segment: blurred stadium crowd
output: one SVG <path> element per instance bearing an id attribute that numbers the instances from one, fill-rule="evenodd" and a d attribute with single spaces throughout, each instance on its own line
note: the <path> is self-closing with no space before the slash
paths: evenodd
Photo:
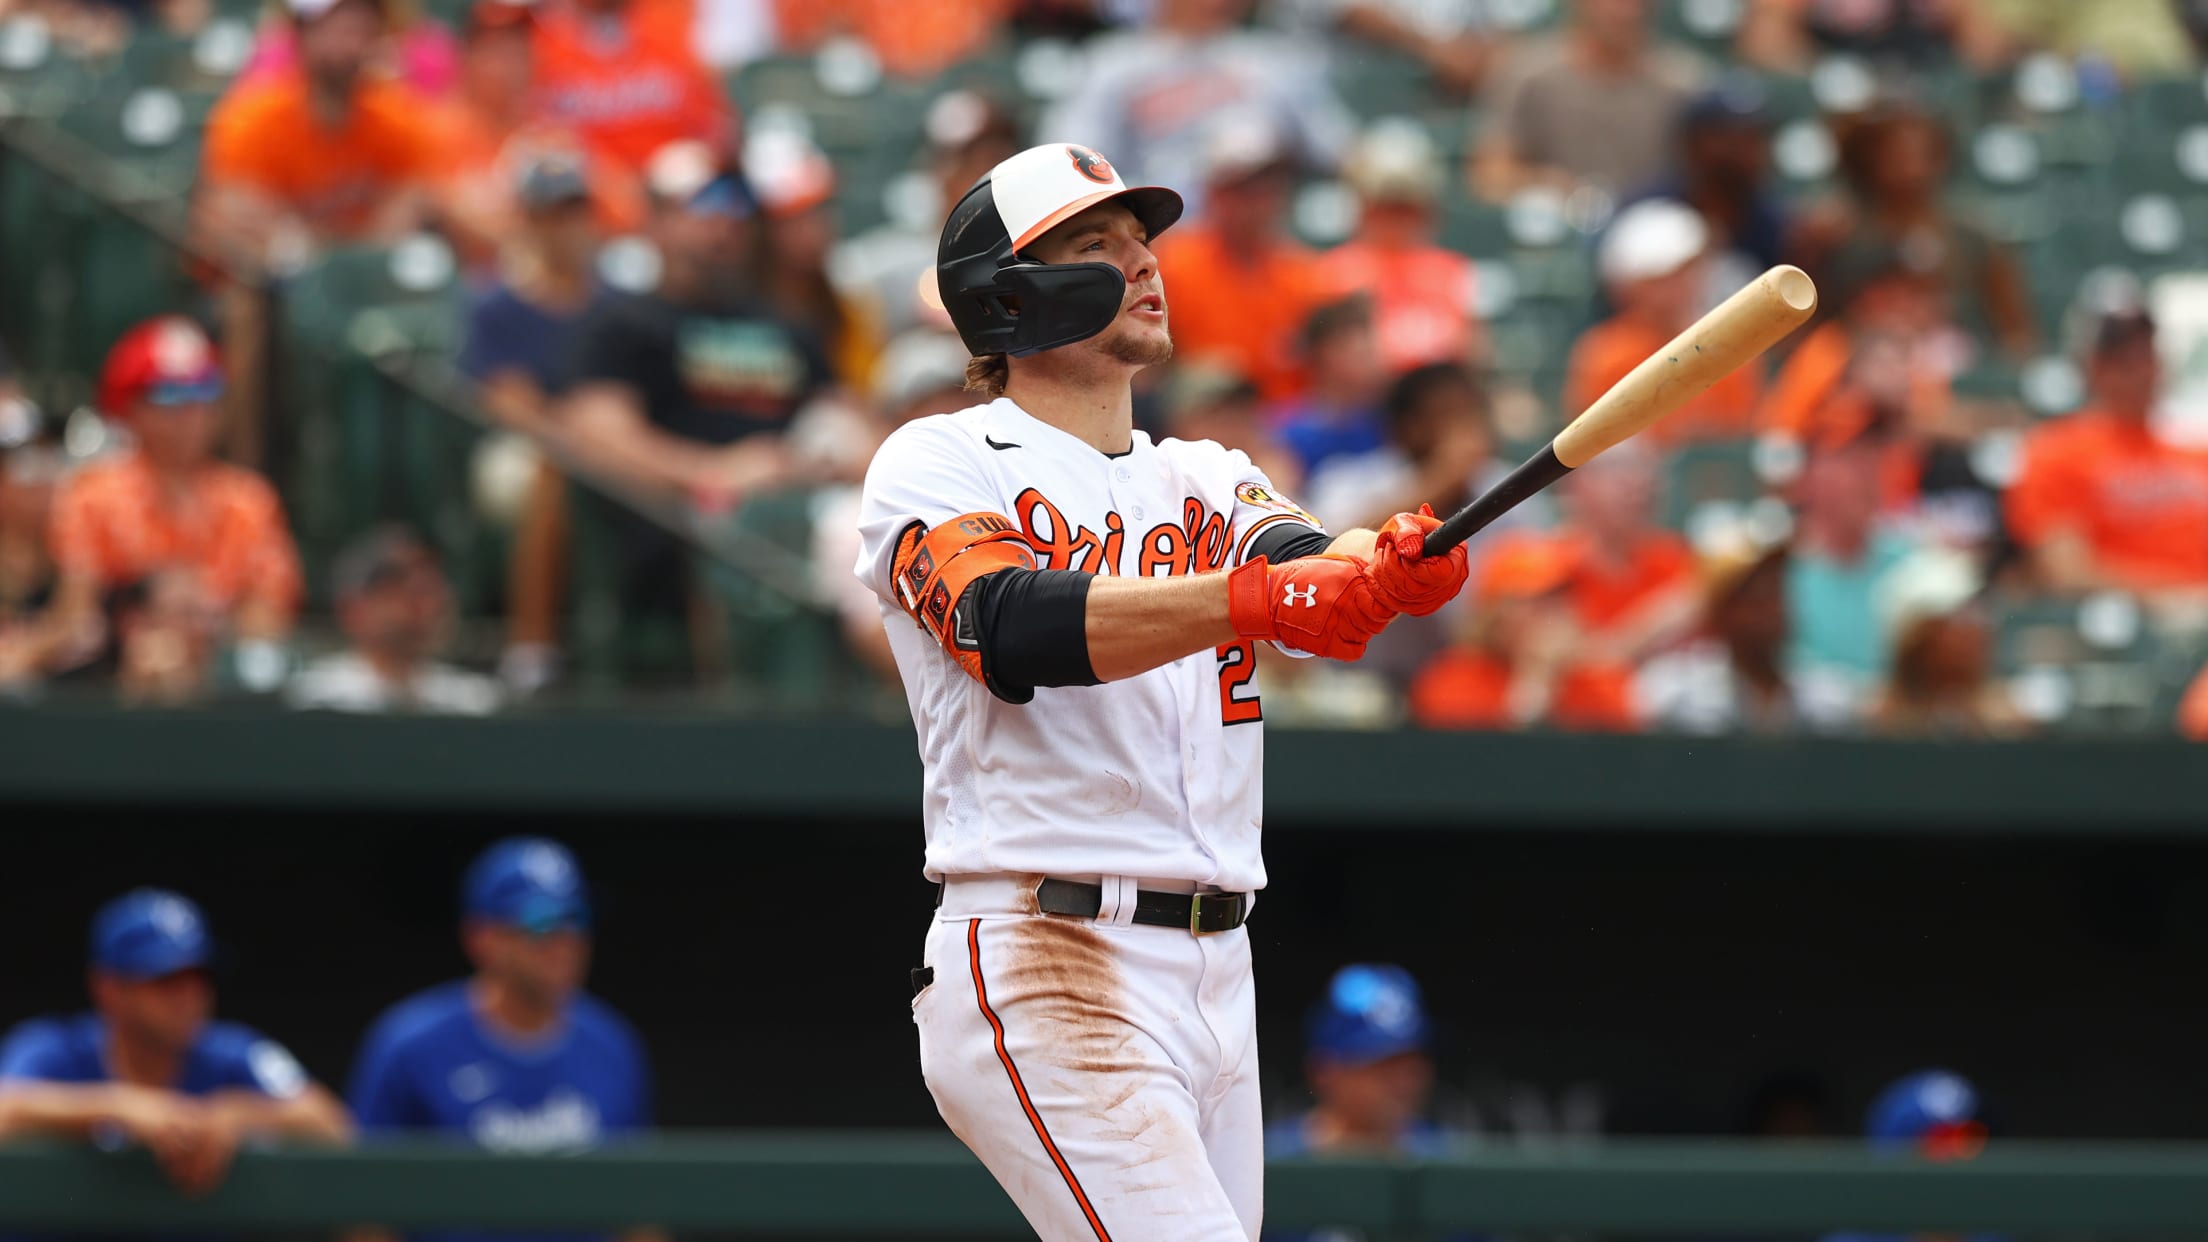
<path id="1" fill-rule="evenodd" d="M 729 626 L 720 573 L 673 529 L 767 527 L 798 568 L 788 593 L 837 617 L 844 651 L 892 679 L 874 600 L 851 576 L 853 485 L 889 428 L 963 404 L 964 352 L 919 290 L 944 207 L 997 161 L 1033 141 L 1078 141 L 1189 197 L 1192 219 L 1160 246 L 1178 357 L 1142 381 L 1137 417 L 1151 434 L 1214 438 L 1249 452 L 1280 488 L 1336 527 L 1462 503 L 1726 293 L 1772 262 L 1801 263 L 1823 290 L 1815 324 L 1476 543 L 1473 584 L 1458 607 L 1396 624 L 1359 667 L 1267 667 L 1269 716 L 1356 725 L 2009 736 L 2049 728 L 2208 731 L 2208 354 L 2208 98 L 2199 63 L 2208 5 L 2146 0 L 985 0 L 945 5 L 861 0 L 290 0 L 264 11 L 196 0 L 10 0 L 0 11 L 0 85 L 27 101 L 73 67 L 102 79 L 53 110 L 184 154 L 197 292 L 115 343 L 92 396 L 103 432 L 12 394 L 0 413 L 0 683 L 24 694 L 86 680 L 146 703 L 275 690 L 302 708 L 492 712 L 562 686 L 585 544 L 608 560 L 618 629 L 666 634 L 675 683 L 707 678 Z M 270 446 L 301 438 L 271 305 L 316 265 L 364 253 L 393 288 L 449 288 L 454 328 L 427 336 L 498 430 L 457 483 L 502 531 L 495 587 L 467 592 L 501 631 L 446 663 L 456 598 L 444 531 L 359 522 L 301 556 L 285 515 L 327 499 Z M 198 87 L 154 92 L 128 80 L 174 62 Z"/>
<path id="2" fill-rule="evenodd" d="M 222 1183 L 239 1148 L 267 1142 L 342 1144 L 437 1134 L 499 1153 L 566 1154 L 638 1138 L 654 1127 L 650 1037 L 584 988 L 591 960 L 594 903 L 574 856 L 547 837 L 498 840 L 474 861 L 461 881 L 460 938 L 471 973 L 394 1001 L 363 1033 L 346 1076 L 327 1088 L 273 1036 L 215 1014 L 218 943 L 203 911 L 181 893 L 144 887 L 112 899 L 93 915 L 86 964 L 91 1008 L 78 1014 L 29 1017 L 0 1035 L 0 1140 L 35 1135 L 147 1148 L 179 1189 L 201 1195 Z M 1606 1128 L 1600 1089 L 1585 1084 L 1557 1100 L 1439 1082 L 1435 1065 L 1469 1034 L 1445 1031 L 1429 1017 L 1418 981 L 1399 966 L 1363 962 L 1340 967 L 1306 1008 L 1300 1076 L 1285 1070 L 1269 1092 L 1266 1144 L 1270 1157 L 1392 1153 L 1440 1157 L 1473 1141 L 1596 1136 Z M 1944 1069 L 1911 1072 L 1871 1096 L 1860 1131 L 1876 1147 L 1939 1159 L 1971 1159 L 1988 1141 L 1987 1109 L 1969 1080 Z M 1773 1141 L 1854 1133 L 1814 1074 L 1790 1073 L 1760 1083 L 1741 1111 L 1739 1134 Z M 1291 1235 L 1269 1230 L 1266 1239 L 1356 1242 L 1356 1234 Z M 641 1222 L 624 1242 L 662 1242 L 665 1235 Z M 370 1229 L 348 1232 L 348 1242 L 374 1242 L 389 1235 Z M 439 1232 L 451 1240 L 519 1235 Z"/>

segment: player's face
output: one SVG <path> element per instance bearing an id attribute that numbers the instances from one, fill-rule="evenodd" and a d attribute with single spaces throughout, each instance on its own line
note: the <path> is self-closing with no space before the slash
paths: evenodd
<path id="1" fill-rule="evenodd" d="M 1172 349 L 1163 280 L 1145 228 L 1125 206 L 1106 202 L 1083 212 L 1043 235 L 1025 253 L 1044 264 L 1105 263 L 1118 267 L 1126 281 L 1120 314 L 1104 332 L 1082 344 L 1093 351 L 1129 365 L 1144 367 L 1161 364 L 1171 358 Z"/>
<path id="2" fill-rule="evenodd" d="M 96 1007 L 121 1039 L 179 1053 L 191 1045 L 211 1015 L 214 995 L 211 980 L 205 971 L 191 970 L 147 980 L 133 980 L 107 975 L 95 976 L 93 990 Z"/>
<path id="3" fill-rule="evenodd" d="M 1312 1069 L 1313 1088 L 1321 1104 L 1361 1132 L 1379 1134 L 1399 1134 L 1415 1121 L 1424 1109 L 1432 1081 L 1432 1063 L 1420 1052 L 1407 1052 L 1362 1065 L 1323 1064 Z"/>
<path id="4" fill-rule="evenodd" d="M 475 947 L 480 970 L 540 1004 L 559 1005 L 581 988 L 587 972 L 590 948 L 586 933 L 568 926 L 542 934 L 515 927 L 485 925 Z"/>

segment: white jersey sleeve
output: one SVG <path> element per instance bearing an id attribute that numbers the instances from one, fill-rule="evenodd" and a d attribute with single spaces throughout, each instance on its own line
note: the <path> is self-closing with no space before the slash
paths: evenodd
<path id="1" fill-rule="evenodd" d="M 1001 506 L 991 473 L 976 454 L 972 437 L 945 416 L 934 416 L 909 423 L 892 434 L 877 451 L 868 468 L 861 492 L 858 526 L 860 549 L 854 571 L 865 585 L 893 607 L 897 604 L 890 566 L 902 534 L 917 521 L 931 529 L 952 518 L 980 511 L 996 511 Z"/>

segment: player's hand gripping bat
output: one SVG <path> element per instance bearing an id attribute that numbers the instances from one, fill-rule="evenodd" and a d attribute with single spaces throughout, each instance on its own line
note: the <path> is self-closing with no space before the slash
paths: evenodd
<path id="1" fill-rule="evenodd" d="M 1758 356 L 1808 319 L 1818 303 L 1813 281 L 1797 267 L 1780 264 L 1760 275 L 1632 370 L 1554 437 L 1550 444 L 1425 536 L 1423 555 L 1441 556 L 1529 497 L 1612 446 L 1644 430 L 1746 362 Z"/>

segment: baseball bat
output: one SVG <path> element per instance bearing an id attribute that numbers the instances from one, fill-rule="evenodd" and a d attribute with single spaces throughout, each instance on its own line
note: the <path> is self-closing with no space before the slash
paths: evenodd
<path id="1" fill-rule="evenodd" d="M 1554 437 L 1551 443 L 1425 536 L 1423 555 L 1441 556 L 1519 504 L 1609 448 L 1641 432 L 1777 342 L 1808 319 L 1818 303 L 1814 283 L 1800 268 L 1780 264 L 1761 274 L 1629 372 Z"/>

